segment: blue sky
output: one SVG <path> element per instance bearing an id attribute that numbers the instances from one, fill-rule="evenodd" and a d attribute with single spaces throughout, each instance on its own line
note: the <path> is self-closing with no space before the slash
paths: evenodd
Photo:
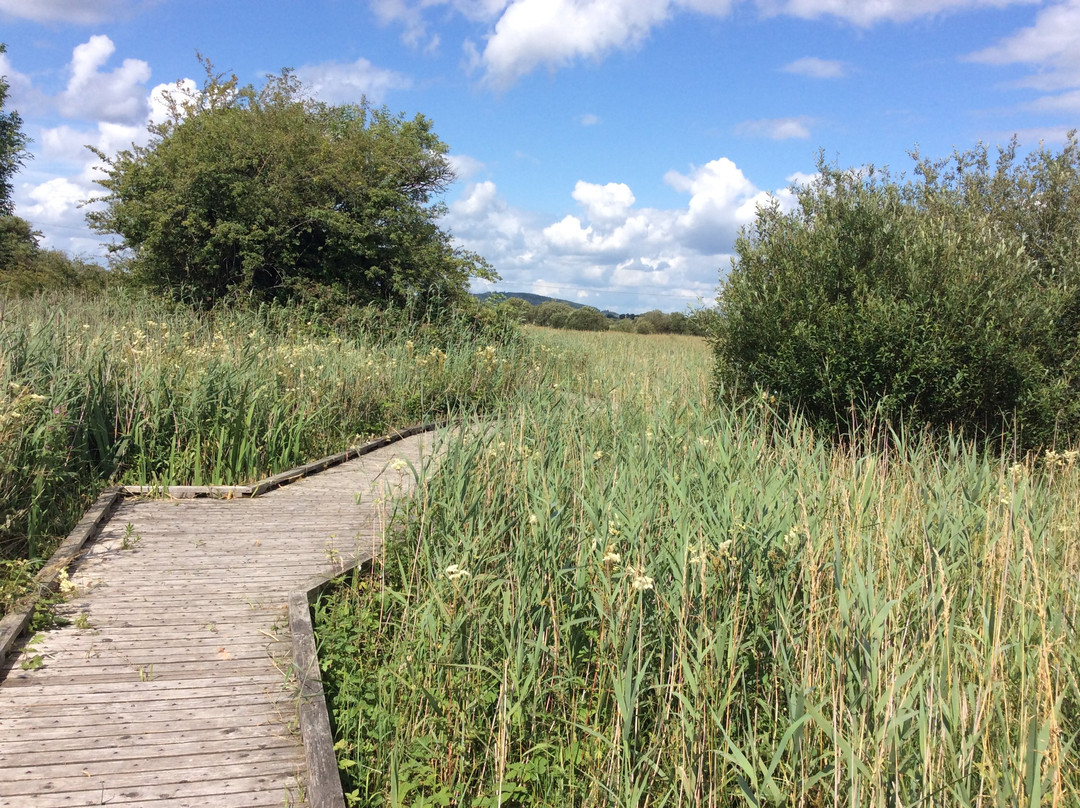
<path id="1" fill-rule="evenodd" d="M 445 225 L 461 244 L 485 256 L 503 277 L 496 289 L 545 293 L 620 311 L 679 310 L 711 297 L 730 262 L 735 236 L 770 194 L 790 205 L 789 185 L 812 175 L 819 151 L 841 166 L 880 165 L 908 171 L 913 147 L 938 158 L 982 141 L 994 147 L 1017 132 L 1024 147 L 1059 145 L 1080 120 L 1080 0 L 309 0 L 303 4 L 278 0 L 0 0 L 0 39 L 9 45 L 0 67 L 11 86 L 8 108 L 21 112 L 35 157 L 15 180 L 17 211 L 44 234 L 44 245 L 90 256 L 102 255 L 102 239 L 85 228 L 83 202 L 98 192 L 93 158 L 84 143 L 112 152 L 144 139 L 162 89 L 182 79 L 202 81 L 196 51 L 252 84 L 283 67 L 293 67 L 319 98 L 336 103 L 367 99 L 399 113 L 428 115 L 450 150 L 459 179 L 447 194 Z"/>

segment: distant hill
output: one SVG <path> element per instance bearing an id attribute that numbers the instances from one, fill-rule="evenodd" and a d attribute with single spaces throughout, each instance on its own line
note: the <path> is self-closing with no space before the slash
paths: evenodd
<path id="1" fill-rule="evenodd" d="M 525 292 L 486 292 L 472 295 L 478 300 L 482 302 L 494 296 L 505 298 L 515 298 L 524 300 L 532 305 L 537 306 L 545 302 L 554 302 L 563 303 L 575 309 L 584 308 L 587 304 Z M 607 309 L 600 312 L 608 317 L 617 319 L 624 315 Z"/>

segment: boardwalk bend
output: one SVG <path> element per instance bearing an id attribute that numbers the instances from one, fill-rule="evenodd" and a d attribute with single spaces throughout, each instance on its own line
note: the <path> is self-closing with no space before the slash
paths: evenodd
<path id="1" fill-rule="evenodd" d="M 8 658 L 0 673 L 0 806 L 15 808 L 62 806 L 275 806 L 323 805 L 320 789 L 341 792 L 331 751 L 324 747 L 309 766 L 305 750 L 309 725 L 325 714 L 318 684 L 304 676 L 313 647 L 295 621 L 308 622 L 307 590 L 319 581 L 378 551 L 390 499 L 408 493 L 435 438 L 422 432 L 256 497 L 121 501 L 70 569 L 69 598 L 58 610 L 71 624 L 41 634 Z M 292 632 L 288 603 L 293 595 Z"/>

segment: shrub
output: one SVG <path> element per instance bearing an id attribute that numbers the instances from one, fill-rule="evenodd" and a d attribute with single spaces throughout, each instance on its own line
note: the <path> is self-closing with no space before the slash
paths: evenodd
<path id="1" fill-rule="evenodd" d="M 607 331 L 609 327 L 609 321 L 602 313 L 593 307 L 586 306 L 575 310 L 566 318 L 565 327 L 569 329 L 583 331 Z"/>
<path id="2" fill-rule="evenodd" d="M 742 233 L 736 244 L 737 260 L 723 286 L 714 337 L 718 386 L 724 390 L 767 391 L 831 430 L 847 431 L 875 418 L 916 427 L 952 428 L 991 439 L 1014 433 L 1022 449 L 1076 438 L 1080 430 L 1078 377 L 1080 160 L 1074 135 L 1060 154 L 1041 149 L 1017 165 L 1015 143 L 1002 151 L 992 171 L 984 147 L 936 163 L 915 156 L 917 181 L 904 182 L 874 168 L 842 171 L 821 161 L 816 181 L 797 189 L 798 208 L 788 213 L 777 204 L 759 210 L 754 226 Z"/>
<path id="3" fill-rule="evenodd" d="M 0 295 L 21 296 L 49 290 L 82 290 L 90 292 L 99 292 L 109 283 L 116 284 L 125 280 L 120 273 L 110 273 L 98 265 L 79 258 L 71 258 L 59 250 L 41 249 L 38 244 L 39 233 L 24 219 L 11 215 L 0 215 Z"/>
<path id="4" fill-rule="evenodd" d="M 104 207 L 87 215 L 96 231 L 123 238 L 114 248 L 127 253 L 134 278 L 177 298 L 209 307 L 224 302 L 284 302 L 297 299 L 339 299 L 348 304 L 437 305 L 463 300 L 470 277 L 497 278 L 482 258 L 456 247 L 438 222 L 444 208 L 434 201 L 454 179 L 444 144 L 421 114 L 410 120 L 361 104 L 331 105 L 314 102 L 288 69 L 256 89 L 220 75 L 204 60 L 207 78 L 202 90 L 189 93 L 180 85 L 168 94 L 169 119 L 152 127 L 149 145 L 126 148 L 113 157 L 97 152 L 106 166 Z"/>

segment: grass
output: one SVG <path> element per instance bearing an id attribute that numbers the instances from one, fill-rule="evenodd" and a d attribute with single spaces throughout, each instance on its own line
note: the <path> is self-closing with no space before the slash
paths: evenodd
<path id="1" fill-rule="evenodd" d="M 548 357 L 572 353 L 582 359 L 534 371 L 545 378 L 510 401 L 491 430 L 473 430 L 449 445 L 439 471 L 397 515 L 397 532 L 380 564 L 325 595 L 317 607 L 319 642 L 350 805 L 514 805 L 1072 806 L 1080 803 L 1080 646 L 1078 642 L 1080 472 L 1075 453 L 1001 462 L 959 441 L 932 444 L 915 435 L 868 435 L 863 447 L 832 448 L 764 401 L 731 411 L 709 407 L 709 349 L 699 339 L 537 331 Z"/>
<path id="2" fill-rule="evenodd" d="M 105 485 L 243 484 L 340 450 L 394 426 L 487 408 L 537 380 L 528 346 L 496 319 L 466 316 L 430 324 L 402 312 L 354 311 L 349 321 L 326 326 L 290 309 L 202 314 L 147 298 L 118 293 L 91 298 L 61 294 L 20 300 L 0 299 L 0 613 L 5 613 L 27 589 L 35 571 Z"/>

